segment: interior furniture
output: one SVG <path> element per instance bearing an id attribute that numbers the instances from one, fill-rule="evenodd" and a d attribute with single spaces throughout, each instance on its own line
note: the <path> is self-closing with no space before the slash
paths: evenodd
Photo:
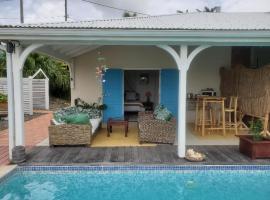
<path id="1" fill-rule="evenodd" d="M 139 137 L 139 142 L 141 143 L 145 142 L 156 143 L 164 143 L 173 144 L 175 140 L 176 136 L 176 127 L 177 127 L 175 118 L 173 118 L 169 121 L 159 120 L 154 118 L 153 112 L 149 111 L 145 111 L 147 112 L 139 112 L 138 117 Z"/>
<path id="2" fill-rule="evenodd" d="M 145 111 L 145 109 L 143 103 L 142 103 L 139 101 L 125 101 L 124 106 L 124 112 L 138 112 Z"/>
<path id="3" fill-rule="evenodd" d="M 137 92 L 133 91 L 125 91 L 125 97 L 124 108 L 124 112 L 136 112 L 145 111 L 145 109 L 143 104 L 140 100 L 139 102 L 139 94 Z"/>
<path id="4" fill-rule="evenodd" d="M 48 128 L 49 132 L 49 145 L 51 146 L 64 145 L 87 145 L 87 146 L 91 144 L 92 132 L 92 128 L 90 124 L 84 125 L 69 124 L 65 124 L 55 125 L 52 121 L 51 124 Z"/>
<path id="5" fill-rule="evenodd" d="M 125 132 L 125 137 L 129 136 L 128 135 L 128 121 L 124 119 L 110 118 L 109 118 L 107 122 L 107 137 L 110 137 L 110 133 L 112 133 L 112 127 L 115 126 L 124 126 Z"/>
<path id="6" fill-rule="evenodd" d="M 264 66 L 256 69 L 252 69 L 242 65 L 237 65 L 230 69 L 226 68 L 221 68 L 220 72 L 221 78 L 221 83 L 220 87 L 222 95 L 226 97 L 234 96 L 238 96 L 240 100 L 238 103 L 238 109 L 242 114 L 242 116 L 246 115 L 262 119 L 264 121 L 263 132 L 268 134 L 268 128 L 270 108 L 270 65 Z M 241 117 L 240 123 L 245 126 Z"/>
<path id="7" fill-rule="evenodd" d="M 210 104 L 205 105 L 205 118 L 203 118 L 203 101 L 200 100 L 202 99 L 198 99 L 196 100 L 195 117 L 195 131 L 201 130 L 202 126 L 202 122 L 204 121 L 204 125 L 207 126 L 213 126 L 215 122 L 214 118 L 213 117 L 213 112 Z"/>
<path id="8" fill-rule="evenodd" d="M 196 109 L 198 114 L 200 105 L 201 107 L 201 124 L 198 123 L 198 118 L 197 116 L 195 119 L 196 126 L 198 126 L 198 124 L 201 126 L 201 135 L 204 137 L 207 124 L 207 120 L 206 116 L 207 106 L 211 105 L 210 106 L 212 107 L 219 106 L 222 108 L 220 109 L 222 118 L 221 123 L 217 124 L 215 122 L 215 117 L 212 118 L 213 114 L 210 118 L 211 127 L 207 127 L 207 130 L 211 131 L 212 130 L 222 130 L 224 136 L 225 134 L 226 136 L 225 123 L 225 99 L 227 99 L 223 97 L 207 96 L 197 96 L 197 102 Z M 213 112 L 214 114 L 215 112 L 215 111 Z M 212 114 L 212 111 L 210 111 L 211 112 Z"/>
<path id="9" fill-rule="evenodd" d="M 228 117 L 225 123 L 226 123 L 226 129 L 231 129 L 232 127 L 235 131 L 235 135 L 238 135 L 238 125 L 237 114 L 238 98 L 237 96 L 231 96 L 229 102 L 229 106 L 225 108 L 225 118 L 227 114 Z M 233 119 L 232 121 L 232 117 L 233 115 Z"/>
<path id="10" fill-rule="evenodd" d="M 146 112 L 147 111 L 153 111 L 154 107 L 154 103 L 150 101 L 145 101 L 147 102 L 143 102 L 143 104 Z"/>

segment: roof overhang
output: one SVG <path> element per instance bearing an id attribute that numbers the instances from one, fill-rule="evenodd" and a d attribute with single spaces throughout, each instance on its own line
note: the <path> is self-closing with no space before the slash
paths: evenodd
<path id="1" fill-rule="evenodd" d="M 161 45 L 159 44 L 176 45 L 184 44 L 193 45 L 200 45 L 204 44 L 218 46 L 270 46 L 270 31 L 258 30 L 230 30 L 232 31 L 224 30 L 150 30 L 116 29 L 63 29 L 55 28 L 57 29 L 45 28 L 0 28 L 0 40 L 18 40 L 22 43 L 29 44 L 33 43 L 52 44 L 63 44 L 86 45 Z"/>

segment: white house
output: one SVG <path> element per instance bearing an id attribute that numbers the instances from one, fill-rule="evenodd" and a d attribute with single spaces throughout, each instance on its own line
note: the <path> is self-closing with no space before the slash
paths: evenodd
<path id="1" fill-rule="evenodd" d="M 104 100 L 109 107 L 104 116 L 108 117 L 112 115 L 124 115 L 124 96 L 125 90 L 137 90 L 142 101 L 146 101 L 145 92 L 150 91 L 152 95 L 151 99 L 155 104 L 162 103 L 169 107 L 178 118 L 178 155 L 184 158 L 186 145 L 186 99 L 187 93 L 197 93 L 206 88 L 213 88 L 219 95 L 219 67 L 230 67 L 235 62 L 248 60 L 250 65 L 258 64 L 258 57 L 261 64 L 269 63 L 270 43 L 270 13 L 185 13 L 182 14 L 102 20 L 73 22 L 9 25 L 0 25 L 0 33 L 1 49 L 7 52 L 7 62 L 9 90 L 9 121 L 10 149 L 16 145 L 24 145 L 22 78 L 22 69 L 26 58 L 31 52 L 36 51 L 43 53 L 64 61 L 69 64 L 71 76 L 71 91 L 72 101 L 79 97 L 89 102 L 97 101 L 106 90 Z M 97 60 L 99 51 L 106 59 L 106 63 L 114 73 L 106 77 L 109 84 L 104 83 L 102 88 L 96 78 L 96 68 L 99 64 Z M 148 89 L 142 89 L 134 86 L 130 86 L 124 81 L 125 77 L 132 77 L 133 75 L 144 79 L 149 78 Z M 244 48 L 248 48 L 248 53 L 236 53 L 240 52 L 246 52 Z M 188 113 L 188 118 L 192 119 L 192 113 Z"/>

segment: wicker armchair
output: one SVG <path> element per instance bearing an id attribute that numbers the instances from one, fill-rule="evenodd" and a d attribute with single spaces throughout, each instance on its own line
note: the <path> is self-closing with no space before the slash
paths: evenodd
<path id="1" fill-rule="evenodd" d="M 176 121 L 174 118 L 169 121 L 166 121 L 155 119 L 152 112 L 139 112 L 138 118 L 139 134 L 139 141 L 140 143 L 147 142 L 162 143 L 166 143 L 173 144 L 175 140 L 176 134 Z"/>
<path id="2" fill-rule="evenodd" d="M 49 144 L 50 146 L 59 145 L 90 145 L 91 143 L 91 138 L 92 134 L 91 131 L 92 129 L 90 124 L 88 125 L 79 125 L 71 124 L 53 125 L 54 124 L 50 125 L 48 129 L 49 131 Z"/>

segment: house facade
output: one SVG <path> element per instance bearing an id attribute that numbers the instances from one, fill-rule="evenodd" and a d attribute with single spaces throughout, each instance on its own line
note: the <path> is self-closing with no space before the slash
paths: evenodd
<path id="1" fill-rule="evenodd" d="M 178 155 L 184 158 L 186 147 L 186 99 L 187 93 L 196 93 L 201 89 L 212 87 L 219 93 L 219 80 L 218 71 L 221 66 L 228 67 L 233 63 L 232 47 L 265 47 L 270 46 L 270 13 L 188 13 L 184 14 L 130 18 L 81 22 L 69 22 L 15 25 L 0 25 L 0 33 L 1 49 L 7 52 L 7 74 L 9 88 L 8 92 L 9 98 L 9 120 L 10 150 L 14 146 L 24 144 L 22 81 L 22 69 L 26 58 L 32 51 L 37 51 L 67 62 L 70 66 L 72 102 L 77 96 L 89 102 L 95 101 L 102 95 L 105 103 L 115 110 L 108 109 L 105 114 L 105 119 L 114 114 L 121 115 L 123 111 L 124 85 L 123 87 L 124 70 L 157 70 L 159 74 L 158 95 L 158 103 L 164 104 L 177 115 L 178 125 Z M 110 68 L 105 78 L 107 82 L 101 85 L 96 81 L 97 52 L 101 52 Z M 259 59 L 249 58 L 254 61 Z M 201 77 L 206 77 L 202 81 Z"/>

